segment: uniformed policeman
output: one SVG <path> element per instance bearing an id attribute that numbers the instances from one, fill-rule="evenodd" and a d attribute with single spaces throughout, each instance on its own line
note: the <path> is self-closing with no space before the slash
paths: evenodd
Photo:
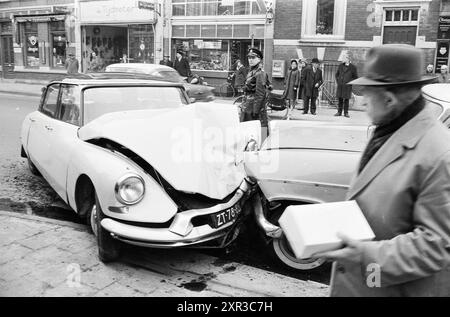
<path id="1" fill-rule="evenodd" d="M 270 86 L 270 81 L 267 74 L 263 70 L 263 65 L 262 63 L 263 55 L 261 51 L 255 48 L 250 48 L 247 55 L 250 68 L 243 88 L 245 96 L 245 100 L 243 106 L 243 110 L 241 114 L 241 121 L 260 120 L 262 128 L 267 130 L 268 124 L 268 119 L 265 105 L 267 96 L 267 92 Z"/>

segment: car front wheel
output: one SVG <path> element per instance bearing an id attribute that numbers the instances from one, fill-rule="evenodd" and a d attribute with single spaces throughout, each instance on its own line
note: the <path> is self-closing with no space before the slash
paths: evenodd
<path id="1" fill-rule="evenodd" d="M 88 223 L 95 236 L 97 237 L 99 257 L 100 260 L 105 263 L 114 261 L 118 259 L 120 255 L 121 247 L 120 241 L 117 240 L 112 237 L 110 232 L 109 232 L 101 226 L 101 219 L 107 218 L 102 211 L 101 207 L 99 203 L 97 195 L 96 194 L 95 202 L 88 215 Z"/>

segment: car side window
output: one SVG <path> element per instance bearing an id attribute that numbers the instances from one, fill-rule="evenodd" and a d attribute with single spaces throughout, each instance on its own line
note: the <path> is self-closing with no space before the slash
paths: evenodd
<path id="1" fill-rule="evenodd" d="M 59 90 L 59 84 L 54 84 L 56 85 L 52 85 L 47 88 L 46 95 L 42 104 L 41 111 L 43 113 L 53 118 L 56 118 Z"/>
<path id="2" fill-rule="evenodd" d="M 80 111 L 79 92 L 76 85 L 61 85 L 61 96 L 59 116 L 58 117 L 61 121 L 78 126 L 80 125 Z"/>

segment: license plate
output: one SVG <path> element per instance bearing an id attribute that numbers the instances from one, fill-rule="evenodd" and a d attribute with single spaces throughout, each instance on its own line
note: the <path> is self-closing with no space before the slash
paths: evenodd
<path id="1" fill-rule="evenodd" d="M 223 211 L 211 215 L 212 225 L 213 228 L 219 228 L 229 223 L 235 219 L 237 218 L 237 217 L 241 212 L 241 206 L 238 204 Z"/>

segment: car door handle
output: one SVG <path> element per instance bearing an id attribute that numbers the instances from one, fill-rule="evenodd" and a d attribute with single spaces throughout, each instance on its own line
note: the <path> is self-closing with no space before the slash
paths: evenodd
<path id="1" fill-rule="evenodd" d="M 32 118 L 30 118 L 28 119 L 32 122 L 35 122 L 36 120 Z"/>
<path id="2" fill-rule="evenodd" d="M 53 131 L 53 128 L 51 126 L 47 126 L 46 124 L 45 128 L 49 131 Z"/>

